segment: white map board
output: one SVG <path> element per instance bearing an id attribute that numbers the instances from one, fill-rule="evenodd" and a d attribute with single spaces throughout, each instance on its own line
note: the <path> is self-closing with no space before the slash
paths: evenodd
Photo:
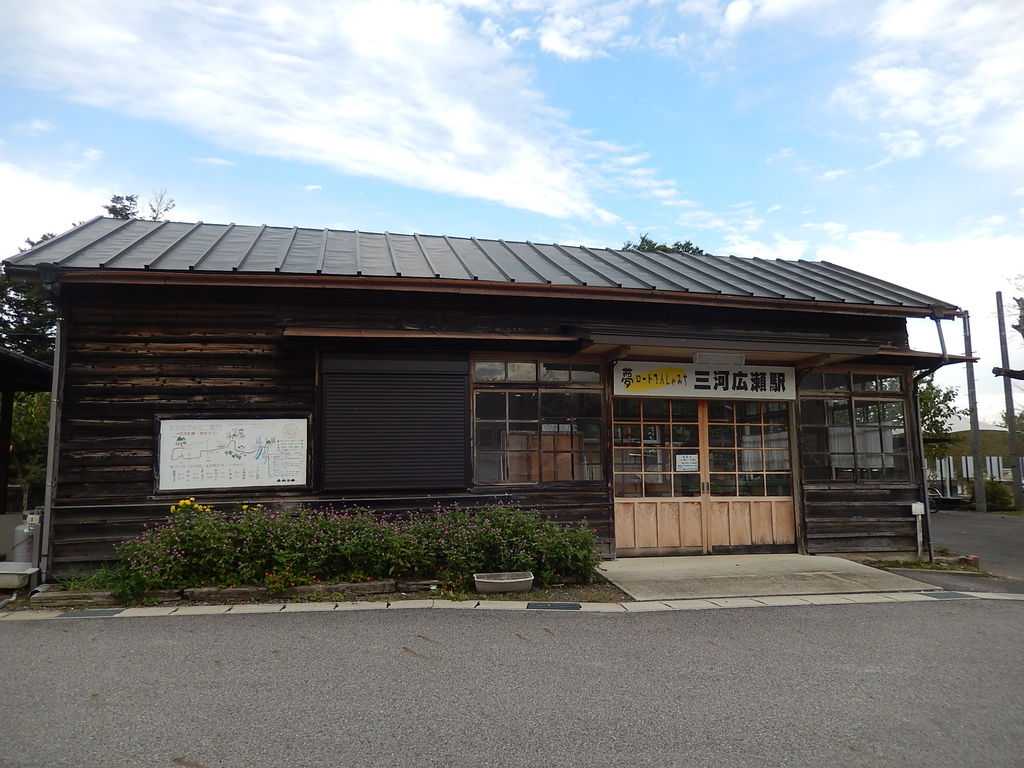
<path id="1" fill-rule="evenodd" d="M 303 418 L 281 419 L 208 419 L 194 420 L 164 419 L 160 421 L 159 444 L 159 490 L 197 490 L 202 489 L 305 485 L 307 481 L 307 421 Z"/>

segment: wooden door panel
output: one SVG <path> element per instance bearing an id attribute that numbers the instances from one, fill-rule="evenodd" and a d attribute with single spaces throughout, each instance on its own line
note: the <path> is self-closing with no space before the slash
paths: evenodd
<path id="1" fill-rule="evenodd" d="M 615 548 L 624 550 L 645 549 L 676 549 L 690 551 L 704 548 L 705 527 L 707 531 L 708 548 L 795 544 L 794 502 L 787 498 L 743 499 L 710 499 L 706 500 L 673 498 L 669 499 L 618 499 L 615 503 Z"/>
<path id="2" fill-rule="evenodd" d="M 750 522 L 751 526 L 751 543 L 755 545 L 768 545 L 777 543 L 774 536 L 773 515 L 773 502 L 768 500 L 751 501 Z"/>
<path id="3" fill-rule="evenodd" d="M 729 501 L 711 499 L 705 503 L 704 509 L 707 516 L 708 540 L 709 547 L 722 546 L 728 546 L 730 541 L 729 524 Z"/>
<path id="4" fill-rule="evenodd" d="M 654 548 L 658 546 L 658 534 L 657 515 L 658 501 L 637 501 L 635 505 L 634 519 L 635 523 L 635 548 Z"/>
<path id="5" fill-rule="evenodd" d="M 680 535 L 680 502 L 663 501 L 657 503 L 657 546 L 662 547 L 677 547 L 681 546 Z"/>
<path id="6" fill-rule="evenodd" d="M 635 549 L 635 501 L 617 501 L 614 506 L 615 510 L 615 543 L 617 549 Z"/>
<path id="7" fill-rule="evenodd" d="M 796 542 L 795 518 L 795 505 L 792 499 L 781 499 L 773 502 L 772 514 L 775 543 L 780 544 L 792 544 Z"/>
<path id="8" fill-rule="evenodd" d="M 729 546 L 750 546 L 751 542 L 751 524 L 750 513 L 751 502 L 747 500 L 728 501 L 729 529 Z"/>
<path id="9" fill-rule="evenodd" d="M 698 500 L 680 502 L 681 511 L 680 516 L 680 534 L 682 547 L 703 549 L 703 522 L 702 503 Z"/>

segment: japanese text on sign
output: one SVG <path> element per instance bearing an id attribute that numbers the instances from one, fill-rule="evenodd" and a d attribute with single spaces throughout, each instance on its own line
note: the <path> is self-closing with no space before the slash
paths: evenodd
<path id="1" fill-rule="evenodd" d="M 769 400 L 774 399 L 795 400 L 795 372 L 794 368 L 765 366 L 696 365 L 689 363 L 669 363 L 621 361 L 615 367 L 614 394 L 619 396 L 716 398 Z"/>

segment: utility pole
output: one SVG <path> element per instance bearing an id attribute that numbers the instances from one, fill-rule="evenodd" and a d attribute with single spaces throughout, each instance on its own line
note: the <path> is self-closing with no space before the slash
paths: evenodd
<path id="1" fill-rule="evenodd" d="M 969 358 L 966 364 L 967 383 L 973 466 L 973 480 L 975 507 L 977 512 L 987 512 L 987 502 L 985 490 L 984 474 L 985 469 L 980 436 L 974 369 L 969 313 L 964 311 L 962 317 L 965 352 L 965 356 Z"/>
<path id="2" fill-rule="evenodd" d="M 1013 398 L 1012 383 L 1013 379 L 1007 375 L 1003 375 L 1004 394 L 1006 407 L 1006 424 L 1008 431 L 1008 439 L 1011 465 L 1014 506 L 1014 510 L 1024 510 L 1024 488 L 1022 488 L 1020 449 L 1015 408 Z M 996 295 L 997 312 L 1002 368 L 1007 371 L 1010 367 L 1003 309 L 1002 292 L 998 291 Z"/>

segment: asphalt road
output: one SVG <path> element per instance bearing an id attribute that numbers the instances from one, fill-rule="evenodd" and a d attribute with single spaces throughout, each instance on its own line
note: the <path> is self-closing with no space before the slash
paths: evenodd
<path id="1" fill-rule="evenodd" d="M 30 621 L 0 623 L 4 706 L 0 764 L 6 768 L 164 768 L 233 768 L 311 766 L 712 766 L 719 768 L 762 766 L 1002 766 L 1024 766 L 1024 726 L 1019 709 L 1024 680 L 1020 639 L 1024 630 L 1024 602 L 937 600 L 933 602 L 610 614 L 405 609 L 389 611 Z"/>
<path id="2" fill-rule="evenodd" d="M 942 511 L 931 515 L 933 543 L 947 546 L 958 554 L 977 554 L 982 558 L 982 568 L 1000 576 L 1024 580 L 1024 517 L 966 511 Z"/>
<path id="3" fill-rule="evenodd" d="M 995 575 L 990 577 L 921 570 L 896 570 L 901 574 L 948 590 L 1002 592 L 1024 594 L 1024 517 L 963 511 L 941 511 L 931 515 L 932 542 L 936 546 L 945 546 L 955 553 L 979 555 L 981 569 Z"/>

